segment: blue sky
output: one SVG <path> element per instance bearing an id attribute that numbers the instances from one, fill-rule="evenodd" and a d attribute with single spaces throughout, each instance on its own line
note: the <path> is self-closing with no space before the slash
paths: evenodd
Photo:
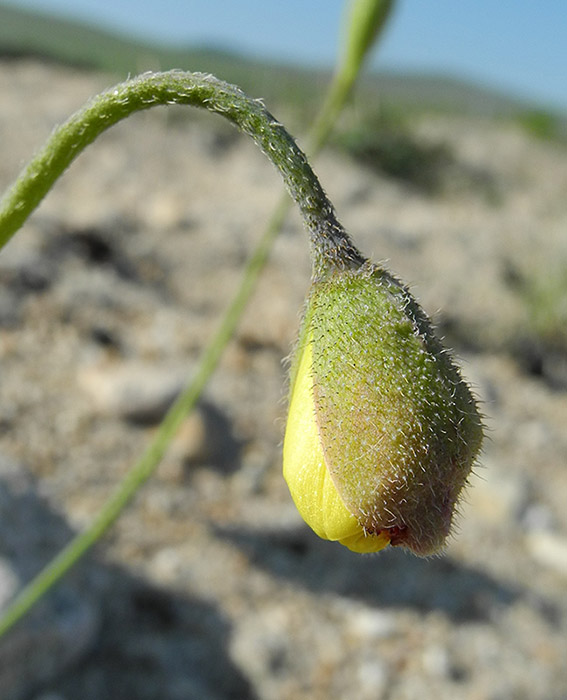
<path id="1" fill-rule="evenodd" d="M 375 66 L 403 71 L 436 72 L 469 79 L 567 112 L 567 0 L 399 0 L 384 42 L 371 63 Z M 18 7 L 30 7 L 92 22 L 112 30 L 166 43 L 212 45 L 240 50 L 251 55 L 305 64 L 332 65 L 336 51 L 340 20 L 343 13 L 343 0 L 11 0 Z"/>

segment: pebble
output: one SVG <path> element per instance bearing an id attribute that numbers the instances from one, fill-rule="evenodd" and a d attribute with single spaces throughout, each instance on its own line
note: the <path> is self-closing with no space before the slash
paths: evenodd
<path id="1" fill-rule="evenodd" d="M 351 634 L 360 639 L 370 643 L 379 640 L 388 638 L 396 634 L 397 628 L 395 617 L 392 613 L 361 606 L 350 604 L 344 610 L 346 623 Z"/>
<path id="2" fill-rule="evenodd" d="M 386 665 L 373 658 L 359 663 L 357 674 L 358 685 L 357 696 L 360 700 L 378 700 L 386 695 L 389 674 Z"/>
<path id="3" fill-rule="evenodd" d="M 482 465 L 477 471 L 478 477 L 471 479 L 471 486 L 466 492 L 467 507 L 477 517 L 493 527 L 507 524 L 516 521 L 528 497 L 529 484 L 523 475 L 510 469 L 506 471 L 492 461 L 488 454 L 482 457 Z"/>
<path id="4" fill-rule="evenodd" d="M 168 455 L 168 459 L 173 459 L 185 465 L 204 464 L 214 463 L 219 466 L 223 463 L 231 463 L 237 458 L 238 444 L 232 433 L 231 423 L 221 410 L 211 403 L 201 401 L 184 421 L 172 442 Z"/>
<path id="5" fill-rule="evenodd" d="M 525 539 L 528 550 L 535 561 L 545 566 L 566 578 L 567 578 L 567 537 L 553 533 L 544 531 L 532 532 L 527 534 Z"/>
<path id="6" fill-rule="evenodd" d="M 98 363 L 81 368 L 78 373 L 78 383 L 91 399 L 94 409 L 100 413 L 138 423 L 151 424 L 158 423 L 182 390 L 187 377 L 187 368 L 160 367 L 148 362 L 136 361 L 120 363 L 109 359 Z"/>

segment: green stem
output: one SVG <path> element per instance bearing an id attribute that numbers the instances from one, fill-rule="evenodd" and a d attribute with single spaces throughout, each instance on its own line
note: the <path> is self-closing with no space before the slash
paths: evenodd
<path id="1" fill-rule="evenodd" d="M 59 579 L 93 546 L 115 521 L 140 488 L 152 475 L 185 417 L 193 409 L 207 382 L 217 366 L 223 351 L 231 338 L 265 264 L 274 239 L 281 227 L 292 200 L 284 196 L 276 208 L 244 271 L 241 284 L 216 333 L 204 351 L 194 377 L 164 418 L 153 440 L 141 458 L 130 470 L 87 529 L 76 535 L 40 573 L 26 585 L 6 609 L 0 620 L 0 637 L 28 612 Z M 40 152 L 5 198 L 0 213 L 0 246 L 6 242 L 38 204 L 57 178 L 87 144 L 93 141 L 99 133 L 126 115 L 123 110 L 111 117 L 105 109 L 106 119 L 100 121 L 97 128 L 84 129 L 85 113 L 97 105 L 107 103 L 102 95 L 95 102 L 69 121 L 76 135 L 82 135 L 81 148 L 71 143 L 63 125 L 52 138 L 61 140 L 58 153 L 51 142 Z M 334 123 L 349 96 L 355 76 L 345 80 L 343 74 L 339 73 L 331 86 L 328 97 L 315 122 L 307 140 L 313 154 L 319 151 L 327 139 Z M 44 182 L 46 168 L 55 161 L 58 170 L 49 170 L 49 182 Z M 297 146 L 291 141 L 292 151 L 297 152 Z M 316 194 L 320 199 L 322 191 L 316 188 Z M 285 143 L 289 145 L 290 138 L 285 134 Z M 306 165 L 301 153 L 302 169 Z M 118 88 L 110 93 L 116 97 Z"/>
<path id="2" fill-rule="evenodd" d="M 250 136 L 278 169 L 292 197 L 299 207 L 310 235 L 314 255 L 336 260 L 338 265 L 360 264 L 362 257 L 337 219 L 333 207 L 299 147 L 281 124 L 268 112 L 260 101 L 249 98 L 237 88 L 206 74 L 171 71 L 166 73 L 146 74 L 125 82 L 99 95 L 54 132 L 45 146 L 27 167 L 0 204 L 0 248 L 10 239 L 40 202 L 57 179 L 80 153 L 104 131 L 135 112 L 166 104 L 186 104 L 207 109 L 226 118 Z"/>

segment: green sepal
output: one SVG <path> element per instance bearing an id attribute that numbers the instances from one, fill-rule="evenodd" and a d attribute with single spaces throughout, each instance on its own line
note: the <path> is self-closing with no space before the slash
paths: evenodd
<path id="1" fill-rule="evenodd" d="M 405 546 L 421 556 L 433 553 L 443 547 L 450 530 L 458 498 L 466 482 L 482 442 L 482 424 L 475 400 L 451 358 L 436 337 L 429 321 L 409 291 L 387 272 L 369 263 L 356 270 L 336 271 L 314 285 L 308 300 L 300 337 L 299 354 L 307 336 L 312 340 L 314 409 L 326 466 L 342 500 L 368 534 L 390 533 L 392 544 Z"/>

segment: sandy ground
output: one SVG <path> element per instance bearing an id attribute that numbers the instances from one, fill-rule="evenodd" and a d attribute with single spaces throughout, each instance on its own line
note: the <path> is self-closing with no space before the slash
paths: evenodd
<path id="1" fill-rule="evenodd" d="M 567 262 L 567 152 L 555 144 L 535 141 L 512 125 L 436 116 L 417 125 L 421 139 L 449 144 L 457 165 L 443 192 L 433 197 L 369 172 L 330 150 L 315 167 L 341 218 L 362 250 L 406 279 L 448 339 L 482 402 L 489 435 L 446 555 L 423 561 L 396 549 L 365 557 L 316 538 L 297 516 L 281 474 L 281 444 L 285 415 L 286 373 L 283 361 L 292 347 L 309 278 L 307 245 L 298 216 L 292 215 L 278 240 L 258 290 L 196 414 L 189 418 L 158 473 L 100 545 L 31 617 L 0 641 L 0 696 L 9 700 L 180 699 L 347 700 L 558 700 L 567 698 L 567 375 L 565 357 L 537 345 L 519 280 L 545 278 Z M 135 117 L 106 134 L 75 163 L 26 226 L 0 255 L 0 605 L 91 518 L 148 442 L 167 403 L 191 373 L 237 283 L 241 268 L 281 191 L 278 176 L 252 145 L 212 117 L 162 109 Z M 111 79 L 27 62 L 0 64 L 0 186 L 5 187 L 52 129 Z"/>

